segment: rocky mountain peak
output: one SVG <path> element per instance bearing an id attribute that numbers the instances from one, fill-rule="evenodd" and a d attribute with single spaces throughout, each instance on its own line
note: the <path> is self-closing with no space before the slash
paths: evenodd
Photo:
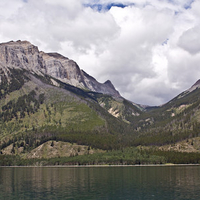
<path id="1" fill-rule="evenodd" d="M 107 80 L 104 84 L 110 87 L 111 88 L 115 89 L 113 85 L 110 80 Z"/>
<path id="2" fill-rule="evenodd" d="M 40 53 L 39 52 L 38 47 L 33 45 L 29 42 L 28 41 L 24 41 L 18 40 L 19 41 L 14 42 L 16 41 L 5 42 L 7 43 L 1 43 L 0 46 L 1 49 L 5 49 L 5 51 L 9 51 L 10 50 L 14 55 L 14 51 L 16 55 L 17 54 L 20 52 L 23 53 L 28 54 L 32 53 L 33 54 L 36 52 Z"/>
<path id="3" fill-rule="evenodd" d="M 3 43 L 0 44 L 0 46 L 6 46 L 7 45 L 11 46 L 22 45 L 20 46 L 33 45 L 28 41 L 23 41 L 19 40 L 17 41 L 11 41 Z"/>
<path id="4" fill-rule="evenodd" d="M 63 82 L 74 86 L 79 88 L 88 89 L 92 91 L 111 95 L 117 97 L 121 97 L 118 91 L 116 91 L 114 87 L 110 81 L 106 81 L 104 84 L 100 83 L 95 79 L 80 69 L 77 63 L 58 53 L 47 53 L 39 51 L 38 47 L 34 45 L 27 41 L 17 40 L 19 41 L 12 41 L 5 43 L 0 43 L 0 67 L 4 72 L 10 68 L 19 68 L 28 70 L 41 75 L 47 74 Z"/>

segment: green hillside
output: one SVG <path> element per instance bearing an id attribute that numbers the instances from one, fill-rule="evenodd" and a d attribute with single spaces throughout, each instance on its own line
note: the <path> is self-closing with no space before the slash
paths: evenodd
<path id="1" fill-rule="evenodd" d="M 120 135 L 127 129 L 127 124 L 111 115 L 102 107 L 98 103 L 98 98 L 104 98 L 102 94 L 85 91 L 67 84 L 65 84 L 57 80 L 47 76 L 40 76 L 27 73 L 29 72 L 18 70 L 14 70 L 10 78 L 9 82 L 5 80 L 1 90 L 4 95 L 0 100 L 0 129 L 1 149 L 15 142 L 24 143 L 24 148 L 30 150 L 42 144 L 42 143 L 52 139 L 78 143 L 79 144 L 86 144 L 95 147 L 106 149 L 119 148 L 120 144 L 117 141 L 121 139 Z M 13 82 L 19 83 L 19 87 L 12 87 Z M 52 84 L 56 82 L 57 86 Z"/>
<path id="2" fill-rule="evenodd" d="M 163 106 L 157 107 L 150 107 L 145 110 L 138 105 L 132 103 L 123 98 L 118 98 L 103 94 L 81 89 L 62 82 L 50 76 L 19 69 L 9 69 L 6 74 L 2 69 L 1 73 L 0 96 L 0 153 L 0 163 L 11 163 L 11 165 L 18 163 L 25 164 L 33 164 L 37 162 L 41 163 L 52 164 L 58 163 L 77 164 L 151 164 L 166 163 L 174 160 L 178 163 L 182 163 L 181 159 L 186 155 L 185 162 L 200 163 L 199 153 L 200 121 L 200 89 L 181 94 Z M 176 151 L 180 150 L 180 142 L 186 140 L 184 144 L 185 151 L 179 155 Z M 185 155 L 188 151 L 194 159 L 189 161 L 189 154 Z M 169 148 L 165 145 L 171 145 L 172 152 L 170 154 Z M 191 148 L 191 144 L 195 144 L 195 148 Z M 10 162 L 11 156 L 14 161 Z M 180 156 L 180 160 L 175 157 Z M 63 158 L 58 161 L 61 156 Z"/>
<path id="3" fill-rule="evenodd" d="M 134 141 L 135 145 L 160 145 L 171 144 L 189 138 L 194 138 L 200 136 L 200 88 L 188 93 L 185 92 L 179 95 L 166 104 L 159 107 L 149 108 L 141 115 L 135 120 L 134 125 L 138 132 L 140 136 Z"/>

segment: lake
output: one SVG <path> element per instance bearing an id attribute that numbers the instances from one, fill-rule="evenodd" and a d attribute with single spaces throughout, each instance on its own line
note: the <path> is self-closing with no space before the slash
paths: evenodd
<path id="1" fill-rule="evenodd" d="M 84 199 L 107 200 L 127 200 L 131 199 L 136 200 L 200 200 L 200 166 L 139 166 L 113 167 L 106 167 L 0 167 L 0 200 L 18 200 L 47 199 L 52 200 L 59 199 L 75 199 L 80 200 Z"/>

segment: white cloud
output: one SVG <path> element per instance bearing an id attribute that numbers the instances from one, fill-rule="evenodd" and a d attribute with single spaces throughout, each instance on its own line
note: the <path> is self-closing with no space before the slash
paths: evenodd
<path id="1" fill-rule="evenodd" d="M 44 1 L 48 6 L 48 4 L 53 6 L 56 7 L 58 8 L 56 9 L 64 9 L 68 16 L 72 19 L 76 17 L 78 15 L 82 8 L 82 5 L 81 0 L 55 0 L 57 1 L 53 0 L 44 0 Z"/>
<path id="2" fill-rule="evenodd" d="M 192 54 L 196 54 L 200 52 L 200 26 L 195 26 L 197 27 L 194 27 L 184 32 L 183 33 L 179 39 L 179 46 L 186 50 L 187 51 Z"/>
<path id="3" fill-rule="evenodd" d="M 16 13 L 18 9 L 23 6 L 23 2 L 20 0 L 1 0 L 0 3 L 0 8 L 2 8 L 0 14 L 0 18 L 4 18 L 7 19 L 14 14 L 15 14 L 15 11 Z"/>
<path id="4" fill-rule="evenodd" d="M 39 1 L 31 0 L 26 1 L 22 0 L 2 0 L 0 3 L 0 41 L 3 42 L 11 40 L 28 40 L 39 47 L 40 50 L 47 51 L 57 51 L 74 60 L 78 63 L 80 67 L 100 81 L 103 82 L 110 79 L 123 96 L 137 103 L 156 105 L 164 103 L 192 85 L 196 80 L 200 78 L 199 68 L 200 56 L 199 52 L 200 18 L 200 1 L 182 0 L 120 0 L 98 0 L 93 1 L 85 0 L 43 0 Z M 130 2 L 136 4 L 122 8 L 114 6 L 106 12 L 98 12 L 82 5 L 88 3 L 122 3 L 128 5 Z"/>
<path id="5" fill-rule="evenodd" d="M 193 15 L 194 17 L 195 15 L 195 19 L 198 20 L 199 20 L 200 14 L 199 9 L 200 11 L 200 1 L 196 0 L 192 3 L 191 8 L 191 12 Z"/>
<path id="6" fill-rule="evenodd" d="M 118 8 L 113 8 L 109 11 L 114 17 L 121 30 L 120 34 L 117 39 L 112 42 L 108 47 L 107 51 L 99 57 L 99 66 L 101 66 L 101 70 L 96 76 L 103 81 L 102 79 L 111 79 L 117 87 L 121 93 L 123 95 L 127 98 L 142 103 L 149 101 L 153 105 L 153 101 L 148 98 L 140 98 L 149 92 L 153 96 L 155 92 L 151 90 L 154 88 L 149 88 L 150 85 L 156 83 L 158 78 L 160 79 L 158 72 L 162 66 L 158 66 L 158 64 L 153 63 L 153 58 L 156 58 L 154 49 L 159 45 L 162 51 L 162 43 L 167 40 L 167 39 L 173 30 L 173 13 L 168 10 L 159 10 L 152 6 L 148 6 L 142 9 L 136 7 Z M 163 100 L 156 100 L 154 95 L 154 104 L 162 103 Z M 164 22 L 165 26 L 162 26 Z M 158 62 L 162 64 L 162 61 Z M 141 93 L 145 93 L 142 96 Z"/>

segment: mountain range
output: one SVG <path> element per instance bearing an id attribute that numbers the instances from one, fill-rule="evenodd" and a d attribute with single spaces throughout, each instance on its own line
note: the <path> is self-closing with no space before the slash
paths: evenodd
<path id="1" fill-rule="evenodd" d="M 199 132 L 200 126 L 200 79 L 189 89 L 185 91 L 164 105 L 155 107 L 143 106 L 134 103 L 122 97 L 109 80 L 104 83 L 100 83 L 94 78 L 79 68 L 77 63 L 57 53 L 46 53 L 38 50 L 38 48 L 27 41 L 21 41 L 0 43 L 0 144 L 1 154 L 6 155 L 18 155 L 22 158 L 26 159 L 31 158 L 39 158 L 62 157 L 89 154 L 93 154 L 104 151 L 115 150 L 139 146 L 144 149 L 150 146 L 154 146 L 158 149 L 164 151 L 171 149 L 181 152 L 199 152 L 200 148 Z"/>

